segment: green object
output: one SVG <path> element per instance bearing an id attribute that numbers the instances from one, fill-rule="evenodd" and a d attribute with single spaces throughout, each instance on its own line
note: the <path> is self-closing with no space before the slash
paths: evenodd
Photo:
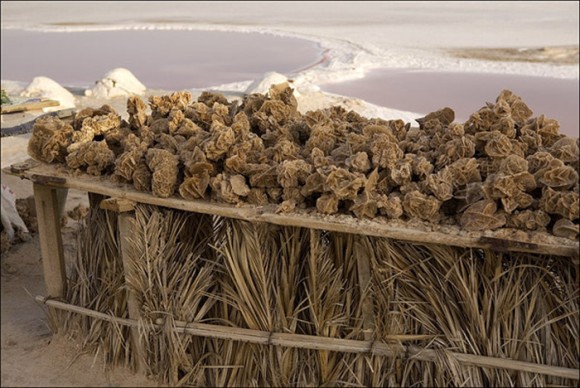
<path id="1" fill-rule="evenodd" d="M 1 105 L 7 104 L 11 104 L 11 101 L 6 93 L 4 89 L 1 89 Z"/>

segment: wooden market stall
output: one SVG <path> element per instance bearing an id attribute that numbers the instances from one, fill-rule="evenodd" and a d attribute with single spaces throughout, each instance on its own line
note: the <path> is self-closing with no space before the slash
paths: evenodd
<path id="1" fill-rule="evenodd" d="M 127 356 L 139 370 L 159 375 L 172 384 L 197 383 L 275 383 L 304 381 L 294 377 L 286 380 L 263 377 L 259 361 L 247 361 L 256 369 L 251 373 L 261 377 L 251 381 L 238 370 L 248 366 L 243 360 L 232 366 L 222 353 L 222 363 L 212 361 L 212 356 L 200 357 L 169 372 L 162 373 L 154 360 L 159 350 L 143 339 L 145 327 L 163 336 L 167 320 L 143 308 L 144 297 L 137 287 L 127 287 L 125 316 L 114 316 L 111 311 L 73 304 L 60 231 L 59 194 L 70 188 L 90 193 L 91 211 L 97 209 L 115 214 L 119 249 L 126 286 L 133 283 L 126 278 L 136 269 L 131 252 L 136 240 L 136 207 L 148 205 L 196 215 L 205 214 L 227 220 L 240 220 L 254 225 L 265 224 L 303 231 L 311 240 L 302 249 L 310 264 L 292 264 L 309 268 L 298 271 L 303 279 L 320 258 L 311 258 L 321 245 L 332 246 L 335 236 L 352 238 L 356 247 L 348 260 L 353 260 L 355 278 L 343 277 L 342 289 L 356 288 L 351 296 L 359 299 L 342 322 L 357 319 L 358 330 L 332 329 L 331 319 L 315 330 L 298 330 L 301 324 L 298 320 L 269 330 L 265 326 L 255 325 L 241 312 L 247 324 L 218 323 L 220 317 L 184 321 L 175 316 L 170 329 L 174 334 L 247 344 L 262 358 L 261 349 L 282 349 L 283 353 L 263 357 L 276 365 L 290 365 L 288 375 L 298 376 L 296 362 L 304 353 L 284 353 L 288 349 L 304 349 L 306 359 L 317 360 L 315 383 L 334 383 L 348 379 L 342 373 L 325 371 L 325 367 L 342 365 L 360 385 L 374 385 L 379 382 L 408 383 L 414 368 L 430 369 L 429 377 L 442 372 L 448 380 L 438 380 L 435 376 L 430 382 L 455 381 L 474 376 L 482 376 L 472 384 L 505 381 L 494 377 L 493 370 L 512 381 L 577 384 L 579 377 L 578 365 L 571 367 L 569 356 L 544 356 L 544 362 L 530 361 L 525 346 L 516 351 L 523 357 L 513 359 L 494 353 L 495 347 L 472 343 L 470 352 L 451 347 L 441 350 L 454 339 L 444 340 L 445 334 L 429 334 L 433 328 L 418 326 L 411 317 L 428 299 L 411 303 L 395 296 L 405 285 L 404 271 L 420 271 L 441 246 L 462 260 L 480 258 L 482 263 L 493 255 L 497 259 L 496 278 L 502 277 L 501 270 L 507 271 L 506 261 L 518 259 L 521 266 L 533 266 L 542 261 L 558 261 L 571 271 L 569 279 L 554 280 L 555 285 L 578 278 L 578 242 L 560 238 L 543 239 L 517 234 L 511 238 L 504 231 L 466 232 L 455 226 L 426 226 L 422 224 L 398 223 L 381 219 L 363 220 L 346 215 L 321 216 L 315 212 L 299 211 L 289 214 L 277 214 L 275 205 L 238 207 L 200 200 L 187 200 L 175 197 L 160 198 L 106 178 L 86 175 L 71 175 L 64 169 L 30 160 L 4 169 L 5 173 L 18 176 L 33 183 L 38 219 L 39 235 L 47 296 L 36 298 L 52 308 L 129 328 L 123 338 L 131 343 L 132 352 Z M 534 325 L 536 332 L 549 325 L 548 333 L 561 323 L 566 330 L 572 330 L 567 319 L 574 315 L 546 321 L 526 321 L 525 325 Z M 388 258 L 402 257 L 402 249 L 415 249 L 419 257 L 417 263 L 395 268 Z M 410 328 L 406 333 L 383 327 L 386 317 L 396 316 Z M 386 294 L 385 305 L 376 301 L 380 287 L 402 275 Z M 205 355 L 233 349 L 205 341 Z M 491 318 L 488 307 L 466 299 L 475 306 L 483 320 Z M 208 375 L 213 369 L 222 367 L 229 375 L 224 381 Z M 384 255 L 379 253 L 375 244 L 389 244 L 393 251 Z M 289 270 L 282 264 L 269 269 L 282 276 Z M 304 306 L 294 305 L 297 317 L 305 317 Z M 202 298 L 213 298 L 208 292 L 227 288 L 220 286 L 207 291 Z M 324 302 L 330 292 L 329 288 L 317 296 Z M 216 249 L 227 261 L 220 270 L 226 272 L 228 254 Z M 562 303 L 573 303 L 578 294 L 577 286 L 575 294 Z M 526 288 L 518 297 L 524 298 L 532 292 Z M 505 343 L 498 346 L 509 348 L 510 338 L 504 338 Z M 502 291 L 492 287 L 489 291 L 498 293 L 497 304 Z M 239 299 L 234 307 L 242 311 L 244 307 Z M 448 278 L 454 277 L 451 263 L 447 273 Z M 217 304 L 226 297 L 214 294 Z M 458 337 L 468 330 L 458 327 Z M 207 375 L 196 381 L 193 374 Z M 431 287 L 446 287 L 444 281 Z M 447 302 L 430 300 L 433 305 Z M 546 346 L 556 347 L 564 345 L 551 343 Z M 381 307 L 394 310 L 388 314 Z M 309 283 L 307 293 L 315 287 Z M 349 264 L 336 267 L 344 270 Z M 187 354 L 196 352 L 187 347 Z M 257 304 L 262 296 L 255 295 Z M 551 342 L 553 337 L 541 337 Z M 407 303 L 407 308 L 396 304 Z M 294 362 L 284 361 L 289 356 Z M 526 310 L 531 314 L 534 306 Z M 295 284 L 303 284 L 299 278 Z"/>

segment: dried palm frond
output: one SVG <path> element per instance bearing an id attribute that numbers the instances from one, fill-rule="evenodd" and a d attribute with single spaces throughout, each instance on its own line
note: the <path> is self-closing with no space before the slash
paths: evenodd
<path id="1" fill-rule="evenodd" d="M 79 236 L 77 256 L 69 277 L 67 302 L 126 319 L 129 295 L 135 295 L 140 310 L 139 341 L 144 350 L 147 372 L 174 386 L 300 386 L 323 385 L 356 386 L 520 386 L 571 385 L 571 380 L 537 373 L 480 367 L 459 362 L 457 354 L 481 355 L 577 369 L 579 356 L 578 262 L 566 258 L 404 242 L 388 239 L 242 221 L 141 205 L 136 207 L 128 238 L 122 242 L 117 226 L 119 215 L 93 207 Z M 238 340 L 196 337 L 175 330 L 189 322 L 201 322 L 257 330 L 267 333 L 290 333 L 392 344 L 393 356 L 382 356 L 362 354 L 247 343 Z M 82 339 L 85 349 L 100 352 L 109 364 L 135 365 L 137 357 L 128 327 L 71 313 L 60 313 L 62 319 L 52 325 L 74 337 Z M 121 246 L 126 243 L 128 262 L 123 265 Z M 429 359 L 418 359 L 421 349 L 431 351 Z"/>
<path id="2" fill-rule="evenodd" d="M 127 318 L 126 295 L 118 292 L 124 285 L 122 261 L 119 254 L 119 247 L 116 229 L 117 218 L 116 214 L 92 207 L 84 226 L 79 232 L 77 239 L 77 256 L 72 268 L 67 293 L 67 300 L 74 304 L 123 318 Z M 130 358 L 125 356 L 132 354 L 128 339 L 128 329 L 80 315 L 68 314 L 63 323 L 65 332 L 74 337 L 78 337 L 82 339 L 83 348 L 95 350 L 99 348 L 107 362 L 114 364 L 129 363 Z"/>
<path id="3" fill-rule="evenodd" d="M 213 263 L 201 257 L 212 235 L 205 226 L 213 224 L 210 217 L 139 205 L 136 209 L 132 238 L 129 242 L 131 248 L 129 257 L 132 269 L 127 277 L 127 285 L 137 296 L 143 320 L 163 325 L 163 331 L 143 327 L 141 339 L 147 349 L 154 350 L 148 354 L 147 364 L 153 373 L 160 376 L 173 385 L 183 380 L 184 376 L 188 375 L 203 355 L 190 346 L 194 339 L 190 336 L 179 334 L 175 331 L 176 321 L 189 322 L 200 322 L 216 301 L 209 297 L 214 286 Z"/>
<path id="4" fill-rule="evenodd" d="M 578 368 L 578 324 L 571 322 L 572 317 L 578 317 L 578 289 L 573 286 L 574 271 L 566 260 L 552 259 L 562 267 L 549 269 L 547 257 L 525 254 L 501 254 L 488 251 L 455 248 L 433 245 L 425 246 L 379 240 L 379 259 L 374 264 L 375 273 L 374 284 L 385 283 L 394 288 L 390 293 L 375 292 L 375 301 L 384 307 L 387 302 L 403 313 L 390 315 L 399 321 L 404 318 L 403 327 L 408 335 L 426 335 L 432 338 L 411 342 L 425 347 L 447 351 L 529 361 L 535 363 Z M 397 379 L 403 386 L 418 381 L 430 382 L 430 385 L 491 385 L 496 386 L 566 384 L 566 380 L 531 373 L 461 366 L 443 351 L 433 366 L 426 367 L 425 363 L 410 363 L 402 372 L 397 372 Z M 562 300 L 562 288 L 564 283 L 568 285 L 566 299 Z M 388 330 L 386 323 L 377 326 L 378 330 Z M 575 346 L 562 346 L 566 342 Z"/>

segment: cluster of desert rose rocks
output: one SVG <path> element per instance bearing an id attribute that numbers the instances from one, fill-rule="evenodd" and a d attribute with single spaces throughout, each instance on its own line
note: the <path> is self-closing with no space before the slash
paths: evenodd
<path id="1" fill-rule="evenodd" d="M 228 101 L 221 93 L 203 92 L 195 101 L 187 91 L 149 98 L 149 107 L 137 96 L 127 100 L 128 122 L 109 106 L 79 111 L 70 125 L 55 117 L 37 120 L 29 145 L 29 154 L 40 162 L 64 164 L 73 171 L 95 175 L 106 175 L 160 197 L 180 196 L 186 199 L 207 199 L 230 204 L 277 205 L 277 212 L 292 212 L 297 208 L 315 208 L 322 214 L 350 213 L 359 218 L 417 219 L 479 231 L 505 227 L 531 231 L 549 231 L 557 236 L 577 240 L 579 228 L 579 140 L 560 134 L 558 121 L 542 116 L 532 117 L 532 112 L 520 98 L 507 89 L 501 92 L 494 103 L 488 103 L 462 124 L 454 121 L 454 110 L 445 107 L 418 120 L 418 129 L 403 121 L 367 118 L 337 106 L 300 114 L 291 86 L 286 83 L 272 86 L 267 94 L 249 94 L 240 101 Z"/>

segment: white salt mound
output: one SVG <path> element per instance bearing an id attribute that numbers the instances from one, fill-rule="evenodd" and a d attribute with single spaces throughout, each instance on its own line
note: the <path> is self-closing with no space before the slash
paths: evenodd
<path id="1" fill-rule="evenodd" d="M 26 82 L 18 81 L 6 80 L 2 80 L 1 83 L 1 88 L 10 96 L 15 96 L 19 95 L 23 92 L 27 85 Z"/>
<path id="2" fill-rule="evenodd" d="M 127 69 L 123 68 L 117 68 L 106 73 L 102 79 L 98 80 L 93 88 L 85 91 L 85 95 L 100 98 L 127 97 L 133 95 L 141 95 L 146 91 L 146 87 Z"/>
<path id="3" fill-rule="evenodd" d="M 34 78 L 32 82 L 22 91 L 21 96 L 32 98 L 46 98 L 59 101 L 60 105 L 55 107 L 44 108 L 43 110 L 47 112 L 52 111 L 75 107 L 75 98 L 72 93 L 71 93 L 55 81 L 47 77 L 40 76 Z"/>
<path id="4" fill-rule="evenodd" d="M 245 91 L 246 94 L 251 94 L 256 93 L 265 94 L 269 91 L 270 87 L 274 84 L 279 84 L 283 83 L 288 82 L 288 78 L 280 73 L 274 72 L 265 73 L 261 78 L 254 81 L 249 85 Z"/>

